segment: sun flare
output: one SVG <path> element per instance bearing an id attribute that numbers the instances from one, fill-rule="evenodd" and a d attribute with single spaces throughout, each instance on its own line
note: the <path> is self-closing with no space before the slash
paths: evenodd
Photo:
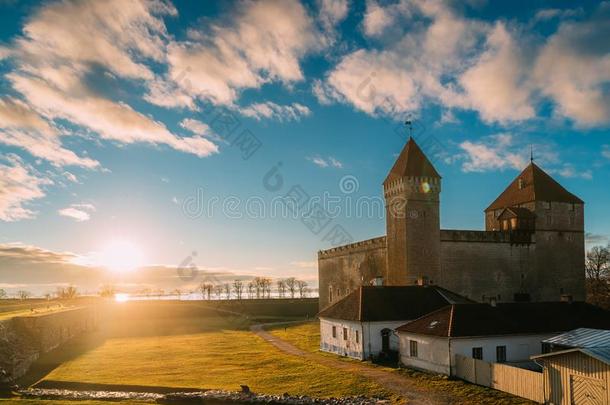
<path id="1" fill-rule="evenodd" d="M 127 272 L 132 271 L 143 265 L 143 257 L 141 251 L 138 246 L 127 240 L 121 239 L 117 239 L 109 242 L 104 248 L 101 253 L 100 261 L 102 265 L 111 271 L 116 272 Z"/>

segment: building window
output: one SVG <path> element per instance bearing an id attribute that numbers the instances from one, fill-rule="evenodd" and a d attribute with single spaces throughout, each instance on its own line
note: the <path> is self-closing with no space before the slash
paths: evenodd
<path id="1" fill-rule="evenodd" d="M 348 332 L 347 328 L 343 328 L 343 340 L 348 340 Z"/>
<path id="2" fill-rule="evenodd" d="M 483 356 L 483 348 L 481 347 L 473 347 L 472 350 L 472 358 L 482 360 Z"/>
<path id="3" fill-rule="evenodd" d="M 413 340 L 409 340 L 409 344 L 410 354 L 411 357 L 418 357 L 418 342 Z"/>
<path id="4" fill-rule="evenodd" d="M 359 332 L 357 329 L 355 332 L 355 337 L 356 343 L 359 343 Z"/>
<path id="5" fill-rule="evenodd" d="M 332 326 L 332 337 L 334 338 L 338 337 L 337 336 L 336 326 Z"/>
<path id="6" fill-rule="evenodd" d="M 329 286 L 329 302 L 332 302 L 333 300 L 333 291 L 332 286 Z"/>
<path id="7" fill-rule="evenodd" d="M 496 360 L 498 363 L 502 363 L 506 362 L 506 346 L 497 346 L 496 349 Z"/>
<path id="8" fill-rule="evenodd" d="M 552 225 L 553 221 L 552 222 L 552 217 L 551 215 L 547 215 L 546 218 L 546 225 L 548 226 Z"/>
<path id="9" fill-rule="evenodd" d="M 551 202 L 547 201 L 544 201 L 543 204 L 543 208 L 549 210 L 547 209 L 551 209 Z"/>

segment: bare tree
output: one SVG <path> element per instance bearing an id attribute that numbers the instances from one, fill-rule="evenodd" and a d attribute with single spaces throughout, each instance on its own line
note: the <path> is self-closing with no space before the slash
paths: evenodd
<path id="1" fill-rule="evenodd" d="M 223 283 L 223 289 L 225 294 L 225 298 L 228 300 L 230 299 L 231 295 L 231 286 L 229 283 L 225 283 L 224 285 Z"/>
<path id="2" fill-rule="evenodd" d="M 223 286 L 219 284 L 214 286 L 214 292 L 216 296 L 217 299 L 220 300 L 223 290 Z"/>
<path id="3" fill-rule="evenodd" d="M 253 281 L 254 287 L 256 294 L 256 298 L 259 299 L 261 298 L 261 292 L 264 296 L 263 278 L 261 277 L 255 277 Z"/>
<path id="4" fill-rule="evenodd" d="M 297 283 L 297 290 L 298 288 L 300 298 L 305 298 L 308 291 L 308 283 L 305 281 L 301 280 L 297 280 L 296 285 Z"/>
<path id="5" fill-rule="evenodd" d="M 284 280 L 280 279 L 276 281 L 277 287 L 278 297 L 280 298 L 284 298 L 286 293 L 286 285 Z"/>
<path id="6" fill-rule="evenodd" d="M 251 299 L 254 297 L 255 285 L 254 281 L 250 281 L 247 286 L 248 296 L 249 299 Z"/>
<path id="7" fill-rule="evenodd" d="M 99 296 L 105 298 L 110 298 L 115 296 L 116 291 L 113 285 L 109 284 L 102 286 L 99 292 Z"/>
<path id="8" fill-rule="evenodd" d="M 233 283 L 233 288 L 235 295 L 238 300 L 241 300 L 244 288 L 244 286 L 243 281 L 239 280 L 234 280 Z"/>
<path id="9" fill-rule="evenodd" d="M 202 299 L 205 299 L 210 300 L 211 298 L 211 294 L 213 289 L 213 285 L 212 284 L 203 282 L 199 285 L 198 289 L 202 296 Z"/>
<path id="10" fill-rule="evenodd" d="M 56 294 L 59 299 L 73 299 L 77 297 L 78 295 L 78 291 L 76 287 L 71 285 L 67 287 L 58 287 L 57 290 Z"/>
<path id="11" fill-rule="evenodd" d="M 286 286 L 287 289 L 290 294 L 291 298 L 295 298 L 295 296 L 297 289 L 297 280 L 293 277 L 291 277 L 285 280 Z"/>
<path id="12" fill-rule="evenodd" d="M 7 294 L 5 290 L 4 289 L 0 289 L 0 299 L 5 299 L 7 298 Z"/>
<path id="13" fill-rule="evenodd" d="M 25 300 L 29 298 L 31 296 L 30 292 L 23 290 L 19 290 L 17 293 L 17 297 L 21 300 Z"/>
<path id="14" fill-rule="evenodd" d="M 595 305 L 607 308 L 610 308 L 610 244 L 608 247 L 596 246 L 587 252 L 585 262 L 585 269 L 587 293 L 587 301 Z"/>
<path id="15" fill-rule="evenodd" d="M 261 280 L 262 292 L 263 298 L 267 297 L 268 298 L 272 297 L 271 296 L 271 285 L 272 281 L 270 278 L 266 278 L 262 277 Z"/>
<path id="16" fill-rule="evenodd" d="M 172 293 L 173 293 L 173 295 L 177 296 L 179 301 L 181 298 L 182 292 L 179 288 L 175 288 L 177 289 L 174 289 Z"/>

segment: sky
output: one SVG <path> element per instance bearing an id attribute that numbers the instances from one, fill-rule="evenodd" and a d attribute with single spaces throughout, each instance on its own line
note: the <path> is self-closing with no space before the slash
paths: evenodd
<path id="1" fill-rule="evenodd" d="M 109 282 L 124 290 L 191 288 L 206 280 L 297 277 L 317 286 L 317 251 L 348 242 L 382 236 L 385 232 L 381 183 L 409 136 L 413 136 L 442 175 L 441 227 L 452 229 L 483 229 L 483 211 L 529 162 L 532 151 L 537 164 L 586 202 L 587 246 L 607 243 L 610 232 L 610 135 L 610 2 L 529 1 L 351 1 L 347 0 L 198 2 L 182 1 L 0 1 L 0 288 L 12 293 L 24 289 L 39 295 L 73 283 L 83 292 L 93 292 Z M 306 204 L 286 205 L 286 195 Z"/>

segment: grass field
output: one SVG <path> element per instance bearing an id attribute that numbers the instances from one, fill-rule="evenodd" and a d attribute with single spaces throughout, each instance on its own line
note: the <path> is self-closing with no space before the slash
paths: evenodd
<path id="1" fill-rule="evenodd" d="M 347 375 L 343 372 L 282 353 L 247 330 L 225 329 L 191 334 L 177 334 L 162 336 L 142 336 L 109 338 L 98 347 L 74 359 L 63 364 L 46 376 L 45 380 L 94 384 L 123 385 L 135 385 L 151 387 L 173 387 L 239 390 L 241 384 L 248 385 L 255 392 L 273 394 L 287 393 L 320 397 L 362 395 L 384 397 L 391 397 L 390 393 L 378 385 L 360 376 Z M 219 320 L 214 320 L 214 327 L 219 328 Z"/>
<path id="2" fill-rule="evenodd" d="M 460 380 L 451 380 L 446 377 L 408 369 L 391 368 L 338 356 L 328 353 L 319 352 L 319 322 L 308 322 L 302 324 L 270 327 L 269 332 L 275 336 L 291 343 L 302 350 L 326 357 L 331 357 L 348 362 L 355 362 L 372 367 L 381 368 L 393 373 L 398 373 L 408 378 L 418 386 L 424 389 L 451 393 L 457 404 L 473 404 L 488 403 L 508 405 L 521 404 L 533 404 L 532 402 L 495 390 L 467 383 Z"/>

